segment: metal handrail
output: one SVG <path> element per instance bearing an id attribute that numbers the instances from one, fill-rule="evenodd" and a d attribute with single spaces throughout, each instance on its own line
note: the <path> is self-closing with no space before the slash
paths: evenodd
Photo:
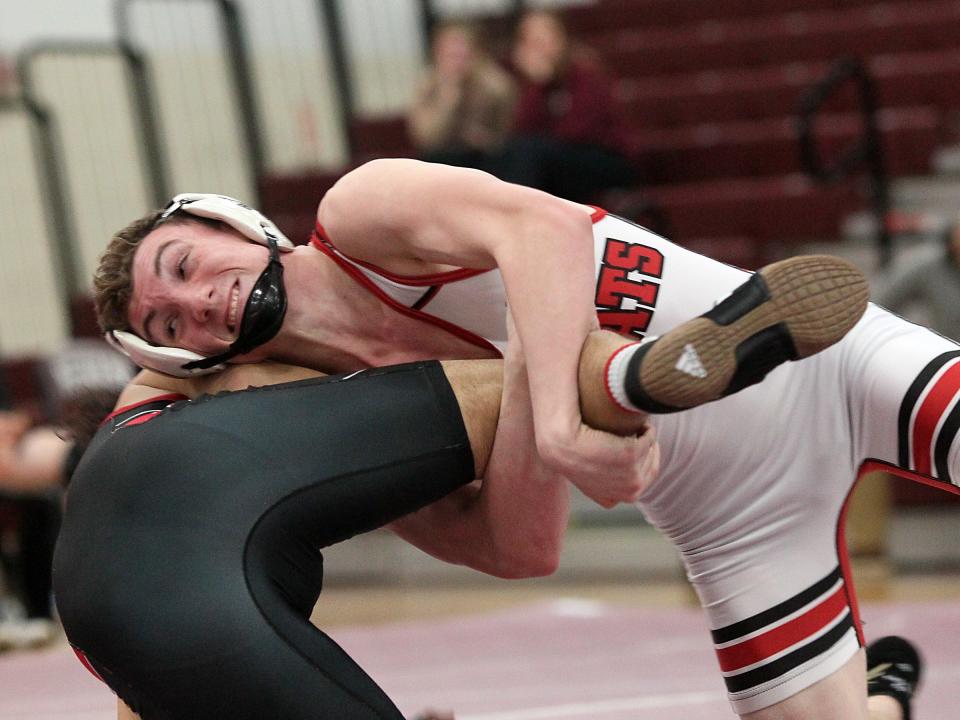
<path id="1" fill-rule="evenodd" d="M 194 0 L 215 4 L 228 58 L 227 65 L 239 111 L 250 169 L 250 185 L 257 193 L 265 168 L 265 158 L 264 143 L 255 89 L 250 68 L 250 55 L 246 42 L 241 11 L 235 0 Z M 129 9 L 138 0 L 116 0 L 115 11 L 115 21 L 121 44 L 130 48 L 136 48 L 129 16 Z M 155 89 L 154 85 L 145 83 L 142 93 L 143 97 L 138 99 L 145 107 L 149 107 L 151 115 L 155 117 L 153 100 Z M 170 197 L 167 193 L 160 204 Z"/>
<path id="2" fill-rule="evenodd" d="M 877 122 L 877 104 L 875 86 L 872 78 L 862 63 L 854 59 L 844 59 L 835 63 L 824 78 L 805 92 L 800 101 L 797 122 L 801 166 L 810 177 L 823 184 L 837 184 L 865 169 L 870 183 L 871 209 L 876 221 L 879 262 L 881 267 L 888 265 L 892 255 L 892 239 L 887 220 L 890 205 L 888 176 L 885 163 L 881 136 Z M 821 156 L 817 146 L 815 131 L 817 115 L 826 103 L 837 91 L 851 82 L 855 84 L 858 96 L 858 107 L 862 120 L 863 133 L 853 145 L 847 148 L 831 163 L 827 163 Z"/>
<path id="3" fill-rule="evenodd" d="M 323 26 L 324 36 L 320 39 L 328 46 L 333 73 L 334 89 L 337 98 L 338 116 L 346 142 L 348 157 L 353 157 L 355 146 L 354 132 L 352 124 L 355 108 L 355 101 L 350 74 L 348 53 L 344 41 L 343 22 L 338 0 L 318 0 L 318 18 Z"/>
<path id="4" fill-rule="evenodd" d="M 70 218 L 68 195 L 59 160 L 62 156 L 52 117 L 48 110 L 34 97 L 27 92 L 28 83 L 22 83 L 23 95 L 19 98 L 0 98 L 0 112 L 25 112 L 31 120 L 31 140 L 44 189 L 43 198 L 45 220 L 48 224 L 48 231 L 54 244 L 57 269 L 61 282 L 57 284 L 61 304 L 65 312 L 69 312 L 71 300 L 82 291 L 76 272 L 78 253 L 76 247 L 76 236 Z"/>
<path id="5" fill-rule="evenodd" d="M 139 140 L 144 152 L 144 182 L 152 201 L 156 207 L 161 207 L 169 200 L 170 191 L 166 168 L 164 162 L 157 115 L 154 109 L 153 99 L 149 89 L 151 85 L 147 64 L 142 54 L 127 42 L 73 41 L 57 41 L 38 42 L 20 53 L 17 60 L 18 72 L 26 96 L 37 100 L 33 78 L 33 66 L 36 61 L 47 56 L 84 56 L 116 57 L 121 61 L 124 69 L 128 98 L 140 132 Z"/>

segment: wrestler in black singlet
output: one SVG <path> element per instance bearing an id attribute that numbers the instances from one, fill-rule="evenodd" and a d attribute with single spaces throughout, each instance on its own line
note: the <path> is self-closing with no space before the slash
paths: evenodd
<path id="1" fill-rule="evenodd" d="M 161 412 L 147 404 L 116 414 L 98 433 L 79 466 L 68 493 L 66 515 L 54 562 L 55 596 L 68 639 L 119 696 L 145 720 L 289 720 L 403 718 L 391 701 L 337 644 L 307 621 L 321 590 L 322 556 L 318 549 L 380 526 L 432 502 L 473 479 L 473 458 L 456 398 L 437 362 L 365 371 L 353 377 L 305 381 L 175 403 Z"/>

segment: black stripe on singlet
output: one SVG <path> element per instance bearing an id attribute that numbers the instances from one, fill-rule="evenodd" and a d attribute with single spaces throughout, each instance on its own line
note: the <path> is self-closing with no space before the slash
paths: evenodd
<path id="1" fill-rule="evenodd" d="M 960 355 L 960 350 L 943 353 L 932 360 L 927 365 L 917 376 L 906 393 L 901 404 L 898 420 L 898 465 L 905 469 L 911 469 L 911 459 L 909 450 L 910 426 L 911 417 L 916 404 L 920 396 L 929 384 L 934 375 L 947 363 Z"/>
<path id="2" fill-rule="evenodd" d="M 761 613 L 730 625 L 711 631 L 713 642 L 718 645 L 732 641 L 759 630 L 771 624 L 796 611 L 825 594 L 841 577 L 839 565 L 835 570 L 822 579 L 798 594 Z"/>
<path id="3" fill-rule="evenodd" d="M 411 306 L 411 309 L 416 310 L 422 310 L 422 308 L 434 298 L 440 289 L 441 285 L 435 285 L 428 288 L 428 290 L 419 298 L 415 304 Z"/>
<path id="4" fill-rule="evenodd" d="M 843 636 L 853 627 L 852 614 L 848 610 L 834 627 L 815 640 L 773 661 L 748 672 L 724 678 L 728 691 L 734 693 L 752 688 L 779 677 L 795 668 L 825 652 L 838 643 Z"/>
<path id="5" fill-rule="evenodd" d="M 937 479 L 947 483 L 953 484 L 948 461 L 948 453 L 960 427 L 960 402 L 950 412 L 940 431 L 935 444 L 934 459 Z"/>

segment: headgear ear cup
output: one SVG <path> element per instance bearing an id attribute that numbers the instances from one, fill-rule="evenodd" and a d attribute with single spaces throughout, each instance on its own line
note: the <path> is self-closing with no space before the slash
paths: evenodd
<path id="1" fill-rule="evenodd" d="M 271 256 L 267 266 L 255 284 L 246 302 L 239 335 L 227 351 L 210 359 L 186 349 L 152 345 L 132 332 L 124 331 L 111 331 L 106 333 L 106 339 L 112 346 L 125 354 L 139 366 L 152 369 L 177 377 L 185 377 L 216 372 L 224 369 L 226 360 L 237 355 L 246 353 L 268 341 L 279 331 L 286 309 L 286 294 L 282 279 L 282 265 L 279 261 L 279 251 L 293 251 L 294 245 L 270 220 L 254 209 L 233 198 L 214 194 L 186 193 L 175 196 L 160 215 L 162 219 L 179 212 L 224 222 L 242 234 L 245 238 L 268 247 Z"/>
<path id="2" fill-rule="evenodd" d="M 183 365 L 196 361 L 205 360 L 204 356 L 182 348 L 155 346 L 131 332 L 116 330 L 105 333 L 105 338 L 110 345 L 127 356 L 138 366 L 158 371 L 176 377 L 185 377 L 216 372 L 224 369 L 225 365 L 221 364 L 192 372 L 183 370 Z"/>

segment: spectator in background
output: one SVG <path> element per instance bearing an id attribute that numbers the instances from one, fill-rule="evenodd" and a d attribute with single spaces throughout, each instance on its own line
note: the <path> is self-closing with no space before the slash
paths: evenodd
<path id="1" fill-rule="evenodd" d="M 44 645 L 54 638 L 56 627 L 52 617 L 50 571 L 53 546 L 59 526 L 59 497 L 64 467 L 71 445 L 63 440 L 48 426 L 35 427 L 29 415 L 14 411 L 0 411 L 0 503 L 6 540 L 2 558 L 3 597 L 0 601 L 0 651 Z"/>
<path id="2" fill-rule="evenodd" d="M 507 142 L 497 173 L 502 179 L 540 189 L 576 201 L 594 201 L 598 190 L 632 184 L 633 173 L 626 155 L 626 138 L 613 95 L 612 81 L 591 51 L 571 42 L 559 17 L 549 12 L 532 10 L 521 18 L 513 51 L 513 64 L 521 79 L 521 84 L 513 137 Z"/>
<path id="3" fill-rule="evenodd" d="M 0 651 L 43 646 L 56 638 L 58 626 L 54 619 L 51 598 L 51 566 L 53 549 L 60 523 L 62 492 L 80 459 L 83 450 L 99 423 L 112 410 L 119 389 L 100 388 L 83 391 L 71 398 L 64 412 L 64 422 L 72 428 L 84 428 L 86 435 L 80 438 L 69 437 L 59 428 L 44 424 L 36 425 L 30 417 L 18 411 L 0 411 L 0 501 L 6 504 L 5 522 L 13 550 L 4 549 L 1 577 L 5 597 L 0 600 Z"/>
<path id="4" fill-rule="evenodd" d="M 409 133 L 422 159 L 452 165 L 491 170 L 490 159 L 500 148 L 511 126 L 515 102 L 515 85 L 509 74 L 500 68 L 482 49 L 475 28 L 464 23 L 446 23 L 435 30 L 432 46 L 433 63 L 419 84 L 408 118 Z"/>
<path id="5" fill-rule="evenodd" d="M 912 305 L 924 313 L 924 317 L 918 319 L 940 334 L 954 340 L 960 340 L 960 222 L 955 221 L 942 233 L 942 242 L 927 250 L 918 251 L 878 282 L 878 288 L 874 298 L 876 302 L 898 313 L 905 313 Z"/>
<path id="6" fill-rule="evenodd" d="M 79 460 L 83 449 L 102 418 L 112 410 L 119 392 L 133 374 L 133 367 L 99 340 L 76 340 L 59 352 L 45 359 L 38 367 L 41 413 L 48 422 L 38 423 L 31 415 L 12 408 L 11 398 L 5 396 L 5 379 L 0 375 L 0 409 L 0 433 L 0 507 L 5 538 L 0 558 L 0 651 L 41 646 L 55 639 L 57 630 L 51 599 L 51 567 L 53 550 L 60 523 L 62 492 Z M 60 426 L 85 429 L 86 437 L 66 437 Z"/>
<path id="7" fill-rule="evenodd" d="M 17 411 L 0 411 L 0 493 L 14 495 L 32 495 L 59 488 L 63 480 L 63 466 L 70 444 L 61 438 L 55 429 L 45 425 L 34 426 L 29 416 Z"/>

